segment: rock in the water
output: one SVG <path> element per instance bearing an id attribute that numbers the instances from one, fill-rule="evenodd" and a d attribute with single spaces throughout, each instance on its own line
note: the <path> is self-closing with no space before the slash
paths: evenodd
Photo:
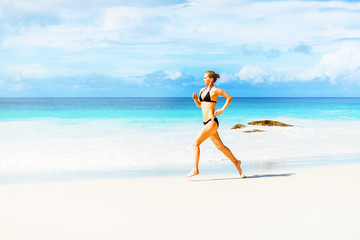
<path id="1" fill-rule="evenodd" d="M 230 129 L 240 129 L 245 127 L 245 126 L 241 124 L 237 124 Z"/>
<path id="2" fill-rule="evenodd" d="M 252 129 L 254 130 L 244 131 L 244 133 L 260 132 L 265 132 L 265 131 L 257 129 Z"/>
<path id="3" fill-rule="evenodd" d="M 263 120 L 259 121 L 254 121 L 247 124 L 252 125 L 269 126 L 274 126 L 289 127 L 293 127 L 293 125 L 291 125 L 279 122 L 280 121 L 266 120 Z"/>

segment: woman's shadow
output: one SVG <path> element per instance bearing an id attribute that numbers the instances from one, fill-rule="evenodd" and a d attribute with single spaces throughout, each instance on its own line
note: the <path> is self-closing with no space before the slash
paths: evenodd
<path id="1" fill-rule="evenodd" d="M 201 179 L 195 180 L 197 179 L 191 180 L 189 181 L 193 182 L 210 181 L 215 181 L 232 180 L 242 180 L 251 179 L 262 178 L 279 177 L 289 177 L 295 174 L 296 173 L 285 173 L 281 174 L 272 174 L 254 175 L 246 175 L 246 177 L 245 178 L 241 177 L 222 178 L 217 178 L 205 179 Z"/>

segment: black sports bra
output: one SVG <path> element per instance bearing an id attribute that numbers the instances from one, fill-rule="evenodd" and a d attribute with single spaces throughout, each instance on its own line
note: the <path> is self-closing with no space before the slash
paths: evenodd
<path id="1" fill-rule="evenodd" d="M 216 103 L 216 101 L 212 101 L 210 96 L 210 92 L 212 87 L 211 87 L 203 99 L 202 98 L 202 94 L 203 92 L 206 88 L 201 91 L 199 97 L 199 101 L 201 102 L 205 101 L 203 102 L 212 102 Z"/>

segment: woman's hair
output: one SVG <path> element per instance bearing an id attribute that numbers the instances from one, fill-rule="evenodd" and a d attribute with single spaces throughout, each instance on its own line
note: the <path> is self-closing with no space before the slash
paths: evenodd
<path id="1" fill-rule="evenodd" d="M 217 79 L 220 78 L 220 75 L 216 73 L 213 71 L 206 71 L 206 75 L 207 73 L 209 78 L 213 78 L 214 80 L 215 83 Z"/>

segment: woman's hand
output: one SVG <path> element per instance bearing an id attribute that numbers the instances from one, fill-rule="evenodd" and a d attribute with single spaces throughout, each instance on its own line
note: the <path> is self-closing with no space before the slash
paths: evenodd
<path id="1" fill-rule="evenodd" d="M 216 117 L 223 113 L 225 111 L 223 109 L 220 109 L 216 110 L 214 114 L 215 116 Z"/>
<path id="2" fill-rule="evenodd" d="M 194 101 L 194 102 L 196 105 L 196 106 L 200 108 L 201 106 L 201 104 L 197 98 L 197 93 L 193 93 L 192 97 Z"/>

